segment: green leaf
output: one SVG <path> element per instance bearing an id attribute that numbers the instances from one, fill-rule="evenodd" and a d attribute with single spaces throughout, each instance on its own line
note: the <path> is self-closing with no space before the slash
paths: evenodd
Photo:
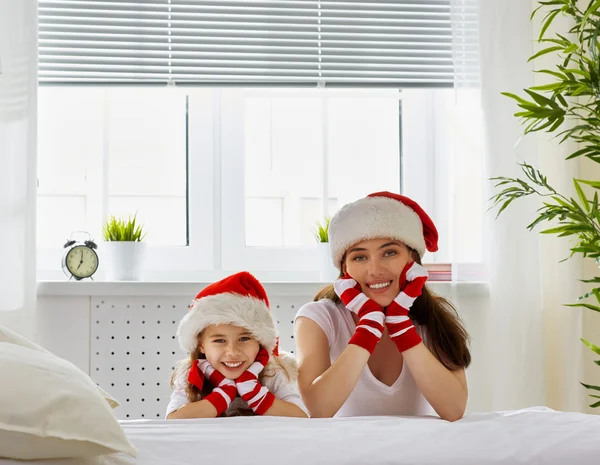
<path id="1" fill-rule="evenodd" d="M 539 6 L 533 10 L 533 11 L 530 16 L 530 21 L 532 21 L 534 17 L 538 10 L 539 10 L 544 7 L 543 6 L 543 5 L 541 5 Z"/>
<path id="2" fill-rule="evenodd" d="M 542 28 L 540 32 L 539 39 L 542 39 L 546 31 L 556 16 L 560 11 L 561 10 L 557 9 L 548 14 L 543 24 Z"/>
<path id="3" fill-rule="evenodd" d="M 541 50 L 532 56 L 528 59 L 528 63 L 534 60 L 539 57 L 552 52 L 565 49 L 561 46 L 553 46 Z"/>
<path id="4" fill-rule="evenodd" d="M 509 97 L 515 100 L 520 103 L 525 104 L 532 104 L 532 103 L 525 100 L 519 96 L 518 95 L 507 92 L 501 92 L 502 95 Z"/>
<path id="5" fill-rule="evenodd" d="M 515 198 L 511 198 L 507 200 L 506 200 L 501 207 L 498 212 L 496 216 L 497 219 L 501 213 L 511 204 L 514 199 Z"/>
<path id="6" fill-rule="evenodd" d="M 566 159 L 568 160 L 586 154 L 590 152 L 590 149 L 586 147 L 586 148 L 581 149 L 569 155 Z"/>
<path id="7" fill-rule="evenodd" d="M 590 205 L 588 199 L 586 198 L 584 193 L 577 179 L 573 180 L 576 191 L 582 204 L 587 212 L 591 211 L 590 210 Z"/>
<path id="8" fill-rule="evenodd" d="M 564 117 L 559 117 L 554 123 L 552 127 L 547 131 L 549 132 L 554 132 L 564 121 Z"/>
<path id="9" fill-rule="evenodd" d="M 580 180 L 579 181 L 579 182 L 590 186 L 596 189 L 600 189 L 600 182 L 598 181 Z"/>
<path id="10" fill-rule="evenodd" d="M 587 389 L 593 390 L 597 390 L 600 391 L 600 386 L 590 385 L 583 383 L 579 383 L 581 384 Z"/>
<path id="11" fill-rule="evenodd" d="M 579 25 L 581 29 L 584 29 L 590 15 L 594 12 L 600 8 L 600 0 L 595 1 L 589 5 Z"/>
<path id="12" fill-rule="evenodd" d="M 584 339 L 581 339 L 582 342 L 591 350 L 595 353 L 599 355 L 600 355 L 600 347 L 597 346 Z"/>
<path id="13" fill-rule="evenodd" d="M 567 108 L 568 107 L 568 103 L 560 93 L 556 94 L 557 99 L 558 99 L 563 106 L 563 107 Z"/>
<path id="14" fill-rule="evenodd" d="M 585 78 L 589 78 L 589 72 L 575 68 L 561 68 L 564 73 L 575 74 L 577 74 Z"/>
<path id="15" fill-rule="evenodd" d="M 543 85 L 534 86 L 529 89 L 541 91 L 556 92 L 563 91 L 565 86 L 562 82 L 558 82 L 554 83 L 551 83 Z"/>
<path id="16" fill-rule="evenodd" d="M 585 303 L 578 303 L 574 304 L 565 304 L 565 306 L 572 307 L 581 307 L 589 309 L 595 311 L 600 312 L 600 307 Z"/>
<path id="17" fill-rule="evenodd" d="M 567 76 L 564 74 L 560 72 L 551 70 L 541 69 L 543 70 L 538 70 L 534 71 L 537 73 L 541 73 L 550 75 L 556 77 L 562 81 L 567 80 Z"/>
<path id="18" fill-rule="evenodd" d="M 568 203 L 560 197 L 558 196 L 552 196 L 553 201 L 554 200 L 562 206 L 566 208 L 571 208 L 570 204 Z"/>
<path id="19" fill-rule="evenodd" d="M 542 234 L 557 234 L 566 232 L 568 230 L 566 226 L 561 226 L 559 227 L 552 228 L 545 230 L 539 232 Z"/>

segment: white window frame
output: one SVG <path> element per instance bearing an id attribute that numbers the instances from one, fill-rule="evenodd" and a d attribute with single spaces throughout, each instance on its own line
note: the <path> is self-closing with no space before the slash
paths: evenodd
<path id="1" fill-rule="evenodd" d="M 184 88 L 189 97 L 188 118 L 188 175 L 189 246 L 148 246 L 145 280 L 186 281 L 210 279 L 243 269 L 257 272 L 276 280 L 318 280 L 320 263 L 316 245 L 303 247 L 249 247 L 245 245 L 245 191 L 243 114 L 239 110 L 247 89 L 235 88 Z M 438 226 L 448 222 L 451 213 L 447 207 L 449 179 L 445 177 L 451 168 L 441 163 L 444 158 L 435 156 L 442 148 L 436 138 L 444 122 L 437 119 L 434 98 L 430 90 L 415 92 L 409 100 L 403 95 L 402 126 L 402 172 L 401 187 L 435 217 Z M 38 248 L 38 279 L 64 279 L 60 264 L 64 249 L 57 248 Z M 99 160 L 94 168 L 94 177 L 87 179 L 98 188 L 89 190 L 86 201 L 107 206 L 107 152 L 103 160 Z M 323 155 L 323 211 L 328 215 L 327 154 Z M 252 93 L 271 95 L 275 92 L 285 97 L 298 96 L 300 91 L 255 89 Z M 337 96 L 357 96 L 357 91 L 349 90 L 335 90 Z M 450 238 L 442 236 L 439 249 L 449 250 Z M 450 262 L 434 256 L 426 256 L 425 262 Z M 325 109 L 327 96 L 322 89 L 314 89 L 314 94 L 322 96 Z M 327 128 L 323 127 L 323 138 L 327 133 Z M 103 279 L 101 268 L 97 278 Z M 94 238 L 98 243 L 102 238 Z"/>
<path id="2" fill-rule="evenodd" d="M 243 100 L 247 90 L 241 89 L 228 89 L 221 94 L 221 148 L 223 172 L 227 172 L 227 180 L 224 176 L 221 192 L 223 209 L 222 222 L 223 226 L 222 263 L 225 270 L 237 270 L 245 267 L 253 270 L 288 272 L 317 272 L 319 267 L 319 259 L 316 246 L 312 247 L 250 247 L 245 245 L 245 171 L 243 114 L 239 110 L 243 105 Z M 420 199 L 426 200 L 423 207 L 430 212 L 435 206 L 434 195 L 430 188 L 434 186 L 433 159 L 434 144 L 427 147 L 427 162 L 423 167 L 419 167 L 422 145 L 418 152 L 412 148 L 419 146 L 419 132 L 410 128 L 404 129 L 407 123 L 403 117 L 403 129 L 402 134 L 404 161 L 404 172 L 411 170 L 410 178 L 403 175 L 401 185 L 406 186 L 410 180 L 409 187 L 414 187 Z M 335 90 L 335 96 L 323 93 L 330 90 L 316 89 L 312 91 L 276 90 L 252 90 L 252 95 L 272 96 L 276 94 L 282 97 L 317 96 L 321 98 L 325 110 L 328 98 L 360 96 L 356 90 Z M 433 111 L 431 100 L 425 91 L 421 99 L 415 99 L 414 110 L 410 126 L 426 128 L 422 118 L 431 118 Z M 328 214 L 328 200 L 329 195 L 327 171 L 328 164 L 327 151 L 327 127 L 323 126 L 322 136 L 323 140 L 323 188 L 322 193 L 323 211 Z M 381 90 L 382 95 L 389 94 L 389 90 Z"/>
<path id="3" fill-rule="evenodd" d="M 219 93 L 221 104 L 221 151 L 223 172 L 221 189 L 222 215 L 222 237 L 221 252 L 223 269 L 228 270 L 247 269 L 265 271 L 317 271 L 319 262 L 316 247 L 246 247 L 245 220 L 245 165 L 243 113 L 238 110 L 243 107 L 245 89 L 227 89 Z"/>
<path id="4" fill-rule="evenodd" d="M 215 255 L 213 245 L 215 241 L 215 224 L 213 220 L 216 211 L 213 181 L 215 177 L 215 161 L 218 148 L 213 115 L 218 105 L 210 89 L 202 88 L 186 91 L 189 96 L 188 109 L 188 128 L 194 128 L 188 131 L 188 214 L 189 242 L 187 246 L 149 246 L 145 268 L 145 279 L 168 280 L 202 279 L 215 269 Z M 93 187 L 87 190 L 86 200 L 87 206 L 95 204 L 96 208 L 87 208 L 88 224 L 93 225 L 100 231 L 103 218 L 108 218 L 108 179 L 106 175 L 108 171 L 108 140 L 105 132 L 102 159 L 94 160 L 87 180 Z M 64 250 L 58 245 L 54 247 L 37 247 L 37 273 L 40 280 L 65 278 L 60 265 Z M 100 266 L 96 279 L 103 279 L 104 273 Z M 102 237 L 92 237 L 101 249 Z M 96 214 L 102 209 L 102 218 Z M 172 91 L 179 92 L 179 88 Z"/>

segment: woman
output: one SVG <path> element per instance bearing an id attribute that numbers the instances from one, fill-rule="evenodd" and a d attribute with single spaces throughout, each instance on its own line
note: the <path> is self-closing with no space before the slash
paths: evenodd
<path id="1" fill-rule="evenodd" d="M 379 192 L 344 206 L 332 219 L 329 228 L 329 237 L 332 259 L 340 271 L 340 279 L 317 295 L 314 302 L 304 305 L 296 315 L 295 334 L 299 372 L 298 387 L 311 417 L 374 415 L 423 415 L 432 413 L 432 407 L 442 419 L 453 421 L 463 418 L 468 394 L 465 369 L 470 363 L 468 336 L 451 304 L 444 299 L 431 293 L 424 284 L 428 276 L 420 261 L 425 251 L 437 252 L 438 233 L 432 221 L 417 203 L 406 197 L 386 192 Z"/>

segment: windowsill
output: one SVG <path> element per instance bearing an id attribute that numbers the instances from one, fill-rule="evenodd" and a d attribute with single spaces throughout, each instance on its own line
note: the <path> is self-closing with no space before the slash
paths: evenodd
<path id="1" fill-rule="evenodd" d="M 163 296 L 172 295 L 183 296 L 188 295 L 193 297 L 204 287 L 213 282 L 173 281 L 151 281 L 129 282 L 95 281 L 38 280 L 37 285 L 37 296 Z M 433 281 L 427 284 L 435 292 L 445 295 L 458 295 L 462 297 L 476 297 L 489 295 L 489 286 L 487 282 L 474 281 L 450 282 Z M 312 295 L 330 283 L 314 281 L 277 281 L 261 280 L 269 295 Z"/>

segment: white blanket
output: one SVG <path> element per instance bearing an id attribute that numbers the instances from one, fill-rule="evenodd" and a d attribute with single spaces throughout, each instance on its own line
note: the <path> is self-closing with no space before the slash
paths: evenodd
<path id="1" fill-rule="evenodd" d="M 472 414 L 453 424 L 433 417 L 366 417 L 331 419 L 303 419 L 264 417 L 244 417 L 169 421 L 159 420 L 138 420 L 121 422 L 126 433 L 138 450 L 137 460 L 118 454 L 84 460 L 36 461 L 36 465 L 78 464 L 85 465 L 189 465 L 221 463 L 275 465 L 316 464 L 339 465 L 355 464 L 366 465 L 392 464 L 494 465 L 499 464 L 600 465 L 600 416 L 559 412 L 542 407 L 516 411 Z M 0 459 L 0 465 L 24 463 Z"/>

